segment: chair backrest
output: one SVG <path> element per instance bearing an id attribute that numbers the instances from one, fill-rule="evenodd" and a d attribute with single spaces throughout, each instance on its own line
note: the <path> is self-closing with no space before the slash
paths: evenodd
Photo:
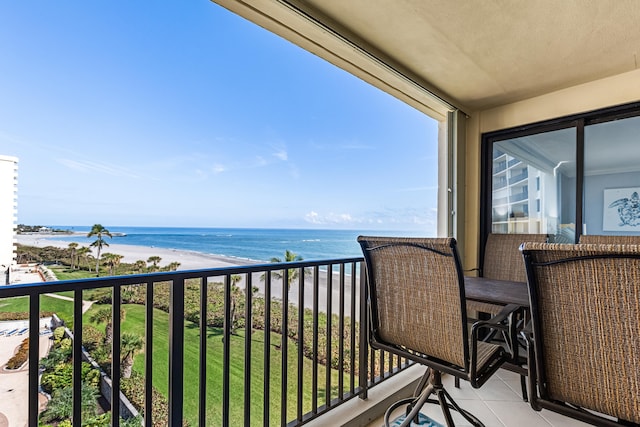
<path id="1" fill-rule="evenodd" d="M 528 274 L 535 357 L 535 373 L 539 395 L 533 390 L 531 403 L 586 421 L 584 413 L 558 406 L 554 401 L 564 402 L 640 424 L 640 291 L 640 245 L 581 244 L 577 245 L 525 243 L 522 249 Z"/>
<path id="2" fill-rule="evenodd" d="M 469 356 L 466 311 L 464 301 L 464 280 L 455 240 L 451 238 L 427 238 L 371 237 L 359 236 L 358 241 L 362 248 L 366 264 L 371 315 L 372 347 L 377 342 L 407 349 L 411 351 L 430 356 L 467 369 Z"/>
<path id="3" fill-rule="evenodd" d="M 526 282 L 526 274 L 522 256 L 519 250 L 520 245 L 524 242 L 538 242 L 543 243 L 547 241 L 547 234 L 492 234 L 488 235 L 485 248 L 482 272 L 482 276 L 491 279 Z"/>
<path id="4" fill-rule="evenodd" d="M 578 243 L 585 244 L 640 244 L 640 236 L 634 235 L 581 235 Z"/>

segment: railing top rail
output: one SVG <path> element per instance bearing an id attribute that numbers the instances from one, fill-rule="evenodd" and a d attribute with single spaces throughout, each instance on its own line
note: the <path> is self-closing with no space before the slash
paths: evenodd
<path id="1" fill-rule="evenodd" d="M 72 290 L 81 290 L 153 282 L 158 282 L 207 277 L 216 277 L 228 275 L 275 271 L 294 268 L 302 268 L 363 262 L 363 257 L 354 257 L 335 259 L 258 264 L 239 266 L 218 267 L 206 269 L 186 270 L 118 276 L 109 276 L 49 282 L 44 285 L 40 282 L 4 286 L 0 287 L 0 298 L 30 295 L 36 295 L 44 293 L 57 292 Z"/>

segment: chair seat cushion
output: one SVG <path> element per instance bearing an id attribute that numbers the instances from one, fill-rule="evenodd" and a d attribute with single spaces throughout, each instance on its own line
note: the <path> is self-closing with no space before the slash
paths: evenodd
<path id="1" fill-rule="evenodd" d="M 493 344 L 481 341 L 477 341 L 477 371 L 480 372 L 484 371 L 485 367 L 492 362 L 498 357 L 502 355 L 505 351 L 501 345 Z"/>

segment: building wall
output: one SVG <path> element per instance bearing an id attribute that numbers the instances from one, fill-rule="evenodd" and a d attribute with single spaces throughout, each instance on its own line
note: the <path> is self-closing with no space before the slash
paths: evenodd
<path id="1" fill-rule="evenodd" d="M 17 177 L 18 159 L 14 157 L 4 156 L 0 156 L 0 285 L 5 284 L 6 280 L 5 271 L 9 269 L 9 266 L 15 263 L 15 235 L 17 215 Z"/>
<path id="2" fill-rule="evenodd" d="M 472 113 L 467 122 L 466 155 L 466 184 L 464 220 L 465 224 L 465 234 L 457 238 L 465 240 L 463 258 L 466 269 L 476 266 L 479 252 L 480 210 L 480 161 L 481 137 L 483 133 L 494 131 L 584 112 L 640 101 L 640 69 L 626 73 L 594 81 L 522 101 Z"/>

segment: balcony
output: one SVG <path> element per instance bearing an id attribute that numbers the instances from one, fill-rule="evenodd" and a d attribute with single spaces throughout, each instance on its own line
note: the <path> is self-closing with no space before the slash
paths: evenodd
<path id="1" fill-rule="evenodd" d="M 528 178 L 528 171 L 525 169 L 520 173 L 516 175 L 511 176 L 509 179 L 509 184 L 512 185 Z"/>
<path id="2" fill-rule="evenodd" d="M 159 420 L 153 418 L 154 389 L 166 390 L 166 425 L 182 425 L 185 419 L 189 425 L 264 425 L 299 426 L 316 419 L 350 401 L 364 399 L 383 382 L 410 367 L 408 362 L 371 349 L 367 346 L 364 289 L 362 258 L 299 262 L 63 281 L 23 284 L 0 287 L 0 298 L 28 297 L 29 316 L 23 332 L 28 339 L 28 384 L 22 414 L 29 426 L 37 426 L 42 407 L 40 359 L 46 354 L 49 340 L 37 314 L 45 310 L 45 294 L 64 293 L 72 308 L 71 318 L 62 319 L 70 326 L 68 336 L 72 339 L 73 395 L 77 396 L 82 388 L 83 352 L 87 339 L 88 314 L 83 315 L 83 295 L 99 290 L 107 297 L 102 300 L 111 312 L 113 343 L 121 343 L 124 335 L 131 330 L 131 323 L 123 323 L 125 312 L 128 319 L 137 315 L 145 347 L 136 362 L 144 396 L 138 409 L 146 425 L 158 425 Z M 123 384 L 121 363 L 110 362 L 111 389 L 104 398 L 111 403 L 105 410 L 127 417 L 126 402 L 118 398 Z M 71 418 L 74 425 L 81 425 L 82 409 L 75 397 Z M 123 344 L 111 346 L 110 360 L 120 361 L 125 351 Z M 376 405 L 368 417 L 378 417 L 387 405 Z M 221 303 L 222 317 L 214 313 L 216 303 Z M 221 354 L 220 360 L 210 360 L 214 354 Z M 110 425 L 121 425 L 117 416 Z M 281 339 L 284 330 L 288 339 Z"/>
<path id="3" fill-rule="evenodd" d="M 424 368 L 368 347 L 366 339 L 366 312 L 361 258 L 273 264 L 28 284 L 0 287 L 0 298 L 27 297 L 30 314 L 22 331 L 30 340 L 23 398 L 16 400 L 24 407 L 15 409 L 29 426 L 38 426 L 38 417 L 43 409 L 40 381 L 42 371 L 37 360 L 46 354 L 50 335 L 37 315 L 44 310 L 46 295 L 64 292 L 72 307 L 69 335 L 72 339 L 73 391 L 75 396 L 83 388 L 81 378 L 85 327 L 89 322 L 83 312 L 83 295 L 99 289 L 115 303 L 109 305 L 113 321 L 113 342 L 117 344 L 131 327 L 121 315 L 126 312 L 144 325 L 144 352 L 140 355 L 143 374 L 139 378 L 144 397 L 139 408 L 144 425 L 229 425 L 332 426 L 381 426 L 383 413 L 391 403 L 411 393 Z M 459 390 L 452 386 L 452 377 L 444 378 L 448 389 L 460 403 L 491 425 L 508 427 L 517 424 L 523 427 L 542 425 L 561 426 L 582 424 L 547 411 L 535 412 L 521 399 L 518 375 L 501 370 L 497 377 L 477 391 L 464 382 Z M 111 387 L 105 394 L 106 410 L 127 417 L 126 401 L 118 399 L 123 382 L 120 364 L 111 362 Z M 167 391 L 165 420 L 154 419 L 155 389 L 163 389 Z M 217 292 L 218 301 L 223 301 L 222 327 L 215 326 L 211 297 Z M 81 425 L 82 411 L 78 399 L 73 398 L 73 425 Z M 111 360 L 120 360 L 124 349 L 122 344 L 111 346 Z M 440 417 L 437 405 L 426 405 L 423 411 L 436 420 Z M 116 426 L 126 423 L 117 417 L 110 424 Z M 131 304 L 135 294 L 144 304 Z M 291 283 L 289 291 L 283 293 L 284 283 Z M 162 307 L 162 295 L 168 298 L 166 307 Z M 282 341 L 282 331 L 287 331 L 287 339 Z"/>

